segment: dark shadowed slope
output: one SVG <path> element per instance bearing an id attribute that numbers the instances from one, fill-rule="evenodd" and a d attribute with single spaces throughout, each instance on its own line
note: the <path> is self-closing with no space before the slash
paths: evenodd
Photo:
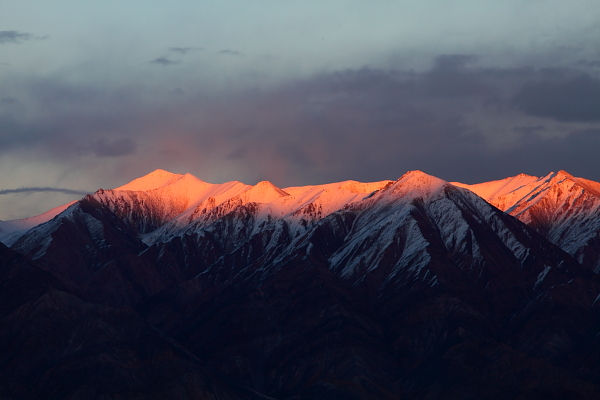
<path id="1" fill-rule="evenodd" d="M 131 308 L 113 308 L 85 301 L 57 279 L 33 264 L 23 256 L 0 244 L 0 336 L 2 345 L 0 355 L 0 397 L 9 399 L 160 399 L 177 397 L 183 399 L 256 399 L 261 397 L 232 383 L 226 383 L 204 367 L 201 361 L 147 324 L 142 317 Z"/>

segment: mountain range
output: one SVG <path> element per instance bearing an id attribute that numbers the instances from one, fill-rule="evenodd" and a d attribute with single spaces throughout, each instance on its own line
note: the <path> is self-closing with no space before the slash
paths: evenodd
<path id="1" fill-rule="evenodd" d="M 542 177 L 524 175 L 473 185 L 450 183 L 415 170 L 394 181 L 364 183 L 353 181 L 281 189 L 266 181 L 250 186 L 237 181 L 212 185 L 193 176 L 158 170 L 113 190 L 101 190 L 36 217 L 15 221 L 0 221 L 0 339 L 0 399 L 196 399 L 600 399 L 600 184 L 561 171 Z"/>

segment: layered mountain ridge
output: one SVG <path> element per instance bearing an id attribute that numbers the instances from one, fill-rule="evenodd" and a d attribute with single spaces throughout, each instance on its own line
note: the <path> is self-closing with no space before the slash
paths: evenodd
<path id="1" fill-rule="evenodd" d="M 312 186 L 280 188 L 265 180 L 253 186 L 236 181 L 219 184 L 209 184 L 189 174 L 175 174 L 162 170 L 157 170 L 147 175 L 115 189 L 107 190 L 101 189 L 92 196 L 110 208 L 120 218 L 129 221 L 139 232 L 147 244 L 165 240 L 201 229 L 204 225 L 229 213 L 237 207 L 252 204 L 257 208 L 257 215 L 264 219 L 282 219 L 289 223 L 305 226 L 366 197 L 388 185 L 393 181 L 363 183 L 352 181 Z M 517 218 L 532 227 L 596 272 L 600 272 L 600 254 L 593 253 L 592 248 L 600 243 L 600 183 L 580 178 L 576 178 L 564 171 L 560 171 L 541 178 L 523 174 L 501 180 L 477 184 L 451 183 L 456 186 L 468 189 L 501 210 Z M 74 203 L 69 203 L 35 217 L 11 221 L 0 221 L 0 241 L 11 246 L 28 230 L 53 218 Z"/>
<path id="2" fill-rule="evenodd" d="M 266 181 L 250 186 L 237 181 L 213 185 L 192 176 L 158 170 L 118 188 L 97 191 L 29 229 L 18 237 L 13 229 L 11 249 L 0 248 L 12 260 L 19 255 L 24 261 L 2 263 L 8 274 L 1 283 L 10 286 L 25 264 L 38 279 L 80 300 L 53 300 L 62 315 L 89 315 L 87 303 L 103 311 L 92 315 L 110 322 L 94 322 L 115 332 L 121 353 L 92 338 L 79 348 L 63 342 L 43 366 L 27 363 L 25 355 L 44 351 L 44 344 L 25 352 L 12 321 L 38 320 L 39 292 L 25 292 L 19 305 L 0 316 L 0 336 L 18 345 L 9 357 L 0 359 L 0 392 L 8 398 L 90 398 L 211 398 L 342 399 L 471 399 L 598 398 L 600 384 L 600 280 L 596 274 L 600 249 L 594 240 L 598 237 L 598 184 L 560 172 L 541 178 L 523 175 L 478 185 L 452 184 L 419 171 L 408 172 L 395 181 L 364 183 L 352 181 L 282 189 Z M 72 317 L 61 316 L 68 324 L 47 325 L 53 334 L 69 337 L 82 329 Z M 144 371 L 172 370 L 155 394 L 141 387 L 152 381 Z M 130 344 L 115 315 L 127 315 L 138 324 Z M 80 371 L 82 379 L 72 379 L 73 371 Z M 193 372 L 189 381 L 184 368 Z"/>
<path id="3" fill-rule="evenodd" d="M 573 256 L 580 262 L 597 273 L 600 272 L 600 255 L 596 250 L 600 244 L 600 183 L 581 178 L 576 178 L 564 171 L 560 171 L 541 178 L 523 175 L 503 180 L 475 185 L 456 184 L 471 190 L 497 207 L 532 227 Z"/>

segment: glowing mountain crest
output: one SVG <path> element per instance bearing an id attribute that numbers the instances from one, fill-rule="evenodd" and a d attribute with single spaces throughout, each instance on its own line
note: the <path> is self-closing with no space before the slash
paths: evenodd
<path id="1" fill-rule="evenodd" d="M 527 190 L 526 186 L 538 181 L 542 178 L 537 177 L 525 174 L 520 174 L 516 176 L 505 178 L 505 179 L 470 185 L 457 182 L 452 182 L 453 185 L 469 189 L 481 197 L 489 201 L 508 194 L 511 193 L 521 197 L 525 195 Z"/>
<path id="2" fill-rule="evenodd" d="M 266 180 L 252 186 L 236 181 L 217 184 L 207 183 L 190 174 L 176 174 L 159 169 L 112 190 L 99 190 L 90 198 L 100 203 L 136 230 L 147 243 L 168 241 L 172 237 L 201 232 L 208 226 L 225 217 L 242 220 L 249 225 L 243 229 L 261 229 L 266 224 L 287 223 L 290 235 L 300 234 L 310 225 L 340 210 L 363 210 L 373 207 L 381 211 L 390 207 L 402 207 L 410 203 L 441 206 L 450 198 L 457 201 L 475 201 L 472 197 L 477 195 L 501 210 L 519 219 L 537 230 L 553 242 L 593 269 L 600 272 L 600 250 L 597 258 L 594 249 L 600 247 L 600 183 L 575 177 L 564 171 L 553 172 L 542 178 L 523 174 L 504 179 L 473 185 L 450 183 L 420 171 L 409 171 L 396 180 L 365 183 L 353 181 L 346 181 L 327 184 L 281 188 Z M 13 243 L 29 229 L 48 221 L 66 207 L 23 221 L 0 221 L 0 240 L 6 243 Z"/>
<path id="3" fill-rule="evenodd" d="M 404 198 L 404 197 L 415 198 L 415 197 L 428 198 L 433 196 L 440 192 L 443 188 L 449 186 L 450 184 L 443 180 L 420 171 L 416 170 L 407 172 L 396 181 L 391 184 L 385 191 L 388 196 Z"/>
<path id="4" fill-rule="evenodd" d="M 199 181 L 201 181 L 189 174 L 176 174 L 160 169 L 158 169 L 142 177 L 136 179 L 126 184 L 115 189 L 116 190 L 145 191 L 147 191 L 167 186 L 187 177 L 192 177 Z"/>
<path id="5" fill-rule="evenodd" d="M 542 178 L 524 175 L 516 176 L 499 181 L 470 185 L 455 183 L 455 185 L 468 188 L 495 206 L 536 229 L 550 240 L 575 257 L 582 263 L 600 273 L 600 263 L 595 254 L 600 236 L 600 183 L 576 177 L 562 170 L 558 172 L 553 172 Z"/>
<path id="6" fill-rule="evenodd" d="M 274 200 L 283 196 L 289 196 L 289 194 L 283 190 L 274 185 L 268 181 L 262 181 L 251 187 L 242 195 L 244 202 L 270 203 Z"/>

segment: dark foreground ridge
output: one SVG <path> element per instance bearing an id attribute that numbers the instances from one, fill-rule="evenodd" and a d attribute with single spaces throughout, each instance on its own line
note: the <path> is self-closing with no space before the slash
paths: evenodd
<path id="1" fill-rule="evenodd" d="M 98 192 L 76 203 L 50 221 L 33 228 L 8 247 L 0 244 L 0 399 L 536 399 L 600 399 L 600 282 L 595 272 L 595 241 L 586 239 L 583 259 L 551 242 L 539 226 L 527 224 L 497 208 L 470 191 L 416 171 L 393 181 L 375 185 L 353 182 L 311 191 L 306 201 L 298 188 L 279 189 L 267 182 L 248 188 L 234 182 L 225 188 L 234 194 L 223 200 L 218 189 L 200 181 L 190 186 L 185 177 L 162 172 L 147 191 L 139 181 L 128 189 Z M 211 190 L 211 196 L 190 205 L 178 200 L 182 181 L 189 190 Z M 279 204 L 298 204 L 290 212 Z M 332 206 L 342 196 L 349 201 Z"/>

